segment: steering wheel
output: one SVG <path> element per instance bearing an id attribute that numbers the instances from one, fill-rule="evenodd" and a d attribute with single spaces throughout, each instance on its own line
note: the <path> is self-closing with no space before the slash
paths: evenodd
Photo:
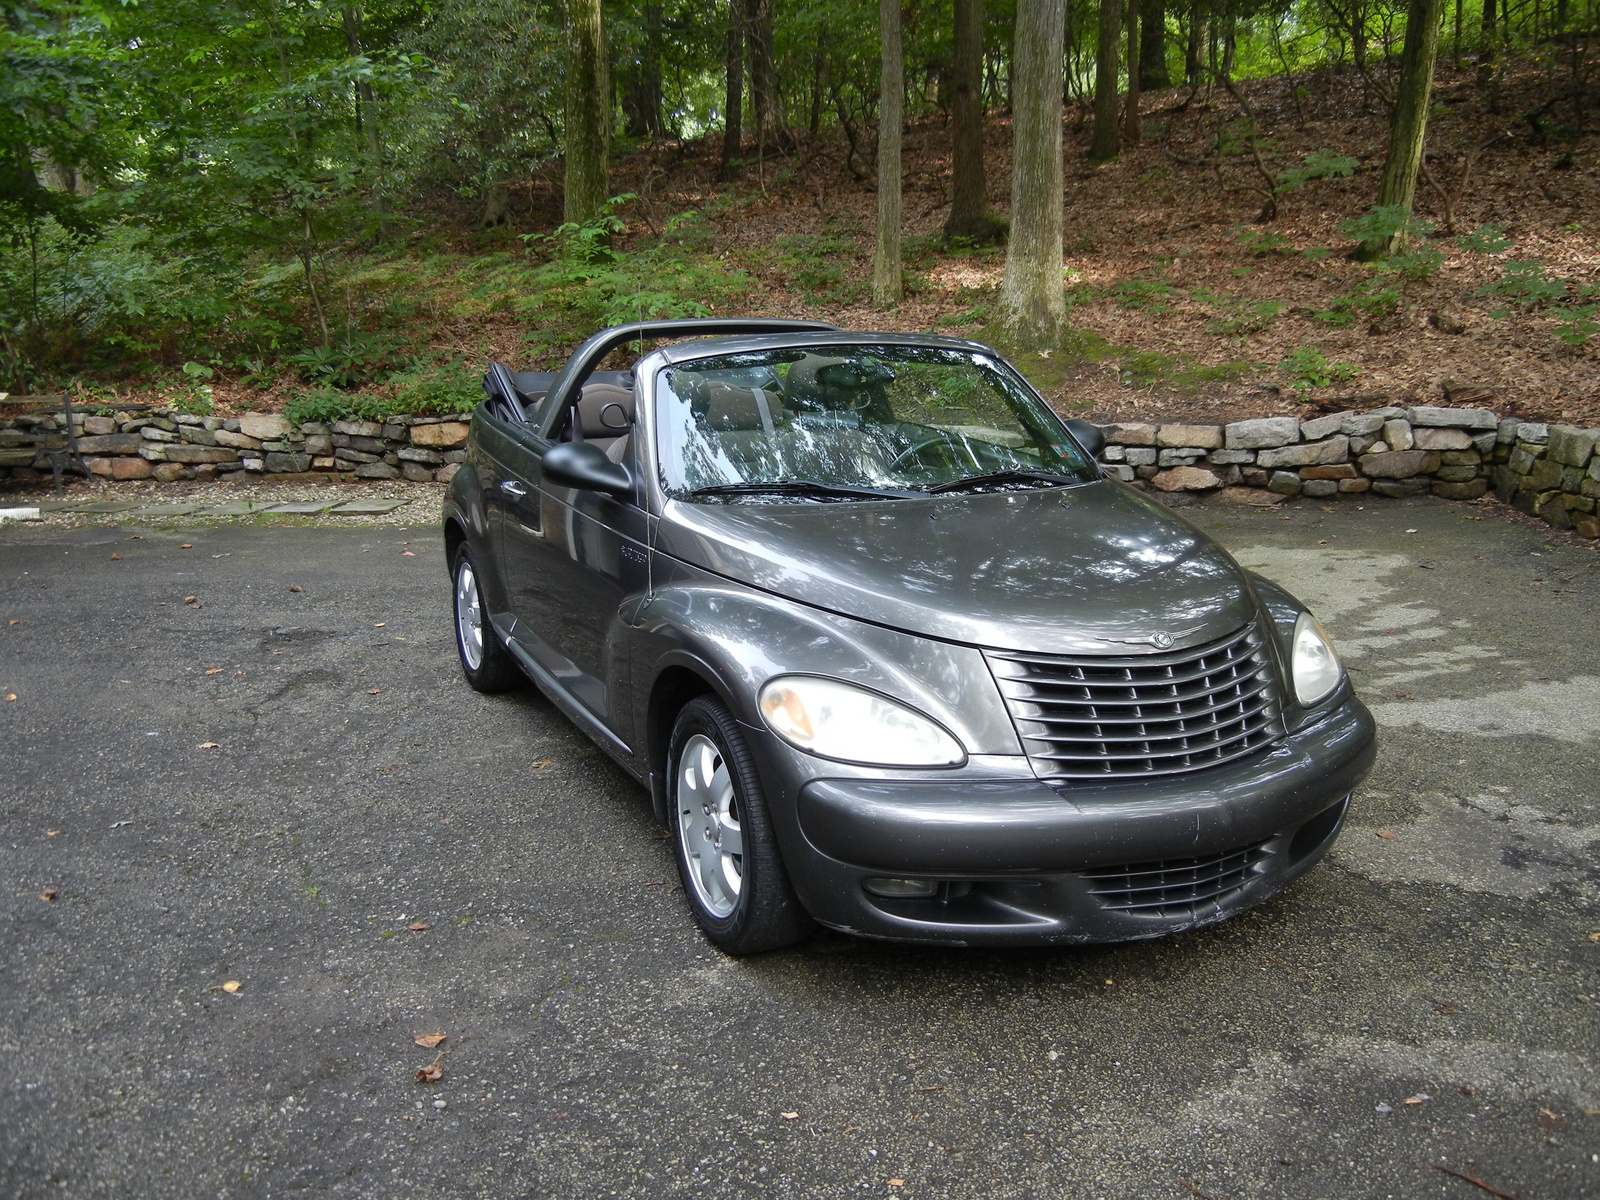
<path id="1" fill-rule="evenodd" d="M 972 451 L 967 440 L 959 435 L 943 430 L 935 430 L 900 453 L 888 465 L 888 471 L 894 471 L 911 462 L 920 461 L 923 466 L 934 468 L 941 466 L 955 468 L 972 459 Z M 939 461 L 933 462 L 922 460 L 924 453 L 936 447 L 943 452 Z"/>

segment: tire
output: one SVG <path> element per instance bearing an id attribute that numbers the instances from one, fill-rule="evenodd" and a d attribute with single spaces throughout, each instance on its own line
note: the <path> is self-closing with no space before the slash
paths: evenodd
<path id="1" fill-rule="evenodd" d="M 488 619 L 476 568 L 468 546 L 464 541 L 456 549 L 452 563 L 453 614 L 458 655 L 466 682 L 476 691 L 490 694 L 507 692 L 524 686 L 527 680 L 516 661 L 502 644 Z"/>
<path id="2" fill-rule="evenodd" d="M 728 955 L 749 955 L 793 945 L 808 936 L 814 927 L 791 887 L 779 853 L 754 760 L 734 718 L 717 699 L 701 695 L 684 706 L 673 728 L 667 772 L 668 815 L 680 874 L 693 916 L 707 939 Z"/>

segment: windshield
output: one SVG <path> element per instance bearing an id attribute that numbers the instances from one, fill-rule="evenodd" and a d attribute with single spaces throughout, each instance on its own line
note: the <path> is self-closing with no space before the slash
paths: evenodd
<path id="1" fill-rule="evenodd" d="M 1007 369 L 986 354 L 950 348 L 866 345 L 812 351 L 786 349 L 702 359 L 662 371 L 657 391 L 660 464 L 668 493 L 723 501 L 810 502 L 963 490 L 1008 490 L 1085 483 L 1100 478 L 1099 471 L 1070 438 L 1061 422 Z"/>

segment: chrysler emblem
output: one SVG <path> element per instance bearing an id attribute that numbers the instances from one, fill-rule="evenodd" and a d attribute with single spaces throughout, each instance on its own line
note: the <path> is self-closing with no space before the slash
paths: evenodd
<path id="1" fill-rule="evenodd" d="M 1153 634 L 1141 636 L 1122 638 L 1099 637 L 1095 640 L 1134 645 L 1149 645 L 1162 650 L 1170 648 L 1175 644 L 1176 637 L 1164 631 L 1160 631 Z M 1175 636 L 1180 637 L 1188 636 L 1196 630 L 1186 630 Z"/>
<path id="2" fill-rule="evenodd" d="M 1174 640 L 1171 635 L 1163 631 L 1151 635 L 1148 640 L 1154 646 L 1159 649 L 1171 648 Z"/>

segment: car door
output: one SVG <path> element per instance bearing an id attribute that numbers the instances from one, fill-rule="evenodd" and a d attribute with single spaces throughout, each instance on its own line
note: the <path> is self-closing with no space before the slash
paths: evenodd
<path id="1" fill-rule="evenodd" d="M 637 504 L 595 492 L 550 485 L 543 480 L 540 459 L 551 443 L 530 433 L 519 439 L 511 469 L 526 488 L 522 495 L 505 492 L 501 544 L 505 577 L 516 621 L 512 634 L 520 647 L 583 712 L 595 720 L 626 751 L 633 732 L 624 727 L 628 708 L 621 700 L 627 686 L 627 627 L 648 589 L 649 518 Z"/>

